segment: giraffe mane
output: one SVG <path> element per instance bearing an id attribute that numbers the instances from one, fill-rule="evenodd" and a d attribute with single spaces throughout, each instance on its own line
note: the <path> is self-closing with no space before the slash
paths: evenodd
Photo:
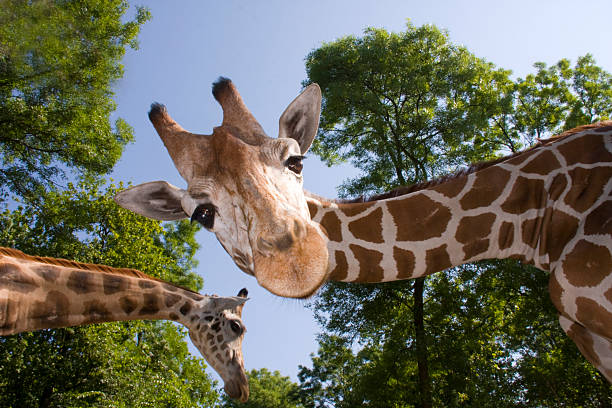
<path id="1" fill-rule="evenodd" d="M 6 255 L 15 258 L 51 265 L 69 268 L 74 268 L 84 270 L 138 278 L 151 280 L 167 284 L 193 293 L 199 293 L 184 287 L 146 274 L 138 270 L 129 268 L 117 268 L 105 265 L 97 264 L 85 263 L 59 258 L 36 256 L 26 254 L 19 250 L 5 247 L 0 247 L 0 255 Z"/>
<path id="2" fill-rule="evenodd" d="M 352 199 L 340 199 L 334 200 L 335 203 L 346 204 L 378 201 L 401 196 L 428 188 L 433 187 L 446 182 L 484 169 L 514 158 L 519 155 L 531 152 L 535 149 L 545 146 L 580 132 L 588 130 L 605 131 L 612 127 L 612 120 L 609 120 L 581 126 L 568 130 L 558 135 L 545 139 L 538 139 L 537 143 L 528 149 L 495 159 L 488 161 L 474 163 L 453 173 L 448 174 L 435 179 L 421 182 L 410 185 L 398 187 L 387 192 L 366 196 L 363 195 Z"/>

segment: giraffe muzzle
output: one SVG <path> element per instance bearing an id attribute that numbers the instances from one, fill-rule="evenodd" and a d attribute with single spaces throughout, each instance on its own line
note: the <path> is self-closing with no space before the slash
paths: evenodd
<path id="1" fill-rule="evenodd" d="M 228 381 L 225 381 L 224 389 L 227 395 L 244 403 L 248 400 L 250 392 L 249 387 L 248 380 L 244 373 L 241 372 L 240 378 Z"/>
<path id="2" fill-rule="evenodd" d="M 326 243 L 320 233 L 312 226 L 307 224 L 300 233 L 302 235 L 300 239 L 295 239 L 295 233 L 291 237 L 283 236 L 272 238 L 266 238 L 260 237 L 257 242 L 257 249 L 254 253 L 254 272 L 259 284 L 278 296 L 297 298 L 306 298 L 311 296 L 326 282 L 328 275 L 328 253 Z"/>
<path id="3" fill-rule="evenodd" d="M 257 238 L 257 245 L 256 250 L 265 256 L 274 255 L 276 251 L 287 251 L 296 243 L 308 237 L 308 229 L 306 224 L 302 221 L 298 219 L 294 219 L 284 231 L 280 233 L 263 235 Z"/>

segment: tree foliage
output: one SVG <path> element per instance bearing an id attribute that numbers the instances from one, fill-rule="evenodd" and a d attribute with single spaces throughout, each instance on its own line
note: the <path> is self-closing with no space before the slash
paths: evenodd
<path id="1" fill-rule="evenodd" d="M 122 21 L 129 4 L 124 0 L 99 1 L 95 0 L 74 1 L 63 0 L 0 0 L 0 125 L 3 131 L 0 137 L 0 194 L 33 197 L 36 190 L 57 182 L 67 169 L 83 174 L 106 174 L 119 158 L 126 143 L 133 139 L 132 128 L 120 118 L 111 126 L 109 115 L 115 108 L 111 85 L 124 74 L 120 61 L 127 46 L 137 47 L 136 37 L 140 27 L 150 16 L 146 9 L 138 7 L 134 20 Z"/>
<path id="2" fill-rule="evenodd" d="M 279 371 L 270 372 L 266 367 L 258 370 L 254 369 L 247 373 L 249 381 L 250 391 L 249 401 L 243 403 L 230 399 L 224 395 L 222 406 L 226 408 L 303 408 L 298 399 L 298 386 L 287 377 L 281 375 Z"/>
<path id="3" fill-rule="evenodd" d="M 368 28 L 362 37 L 345 37 L 314 50 L 306 58 L 307 83 L 316 82 L 321 86 L 324 95 L 320 131 L 315 141 L 314 151 L 330 164 L 343 160 L 349 160 L 363 172 L 361 176 L 343 185 L 342 192 L 349 195 L 385 190 L 414 181 L 424 180 L 472 159 L 476 156 L 485 157 L 498 148 L 481 137 L 488 124 L 488 108 L 497 103 L 496 87 L 504 87 L 508 82 L 508 71 L 494 70 L 493 65 L 475 57 L 464 48 L 451 44 L 446 34 L 432 26 L 414 27 L 409 24 L 407 32 L 391 33 L 381 29 Z"/>
<path id="4" fill-rule="evenodd" d="M 124 0 L 95 1 L 49 0 L 0 0 L 0 124 L 3 130 L 0 140 L 0 201 L 4 201 L 0 216 L 0 245 L 17 248 L 27 253 L 139 269 L 151 275 L 197 290 L 202 287 L 202 279 L 191 270 L 197 265 L 193 257 L 198 246 L 194 237 L 196 228 L 187 222 L 163 224 L 137 216 L 118 207 L 112 199 L 117 189 L 113 184 L 104 188 L 100 177 L 111 170 L 132 137 L 132 129 L 121 118 L 111 125 L 110 116 L 115 107 L 111 85 L 124 74 L 120 62 L 127 46 L 136 48 L 139 28 L 150 16 L 146 9 L 138 7 L 132 21 L 124 16 L 129 4 Z M 206 374 L 204 361 L 188 352 L 184 329 L 170 322 L 132 321 L 24 333 L 0 338 L 0 407 L 131 407 L 136 406 L 209 407 L 218 404 L 216 385 Z M 77 184 L 60 185 L 65 179 L 80 180 Z M 7 198 L 13 198 L 9 207 Z"/>
<path id="5" fill-rule="evenodd" d="M 390 407 L 453 406 L 609 406 L 612 402 L 612 388 L 582 356 L 559 326 L 555 309 L 548 297 L 548 274 L 510 260 L 467 265 L 418 280 L 369 285 L 335 283 L 325 286 L 313 304 L 314 313 L 324 329 L 317 354 L 312 357 L 312 368 L 301 367 L 299 376 L 304 404 L 309 407 L 386 406 Z M 565 59 L 551 67 L 539 62 L 534 66 L 537 73 L 513 80 L 510 73 L 472 55 L 466 49 L 452 44 L 446 34 L 432 26 L 415 27 L 409 24 L 405 32 L 391 33 L 378 29 L 367 29 L 361 37 L 345 37 L 312 51 L 306 59 L 307 83 L 317 82 L 323 90 L 322 124 L 313 151 L 330 164 L 349 159 L 363 174 L 342 184 L 341 195 L 350 196 L 386 191 L 399 185 L 431 178 L 460 166 L 526 147 L 537 139 L 577 125 L 610 117 L 612 76 L 596 65 L 592 56 L 580 57 L 574 67 Z"/>

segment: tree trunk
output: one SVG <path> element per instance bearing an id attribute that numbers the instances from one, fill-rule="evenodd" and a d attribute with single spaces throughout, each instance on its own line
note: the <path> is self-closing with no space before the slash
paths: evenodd
<path id="1" fill-rule="evenodd" d="M 47 385 L 44 389 L 40 399 L 39 402 L 39 408 L 46 408 L 50 407 L 51 399 L 53 392 L 51 385 Z"/>
<path id="2" fill-rule="evenodd" d="M 419 382 L 419 387 L 421 395 L 421 408 L 432 408 L 432 394 L 431 381 L 428 369 L 428 355 L 424 324 L 424 308 L 423 297 L 425 277 L 415 279 L 414 286 L 414 315 L 415 337 Z"/>

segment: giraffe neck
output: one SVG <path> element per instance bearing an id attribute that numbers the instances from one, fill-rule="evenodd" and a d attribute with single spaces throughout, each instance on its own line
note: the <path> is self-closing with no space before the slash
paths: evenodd
<path id="1" fill-rule="evenodd" d="M 8 248 L 0 248 L 0 335 L 7 335 L 21 332 L 105 322 L 135 320 L 154 320 L 158 319 L 173 320 L 189 327 L 192 312 L 196 305 L 208 301 L 208 297 L 168 283 L 155 279 L 135 270 L 117 269 L 100 265 L 83 264 L 59 259 L 32 257 Z"/>
<path id="2" fill-rule="evenodd" d="M 331 280 L 353 282 L 381 282 L 420 277 L 469 262 L 486 259 L 518 258 L 545 270 L 553 269 L 564 250 L 580 234 L 579 225 L 584 216 L 584 208 L 590 208 L 606 198 L 605 190 L 610 188 L 610 168 L 598 169 L 597 161 L 610 162 L 610 138 L 596 130 L 576 132 L 543 142 L 533 149 L 481 167 L 477 171 L 463 173 L 440 182 L 433 182 L 423 188 L 397 197 L 358 203 L 339 203 L 306 194 L 312 220 L 320 224 L 328 238 L 329 270 Z"/>

